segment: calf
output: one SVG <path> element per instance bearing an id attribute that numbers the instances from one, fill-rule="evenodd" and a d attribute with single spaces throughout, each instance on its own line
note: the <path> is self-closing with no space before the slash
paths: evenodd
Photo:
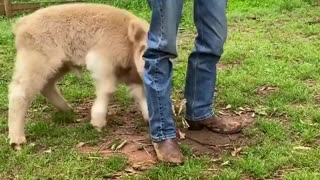
<path id="1" fill-rule="evenodd" d="M 143 73 L 144 61 L 142 57 L 147 47 L 147 35 L 149 24 L 128 11 L 106 5 L 102 5 L 85 3 L 69 4 L 52 6 L 38 10 L 31 14 L 23 17 L 16 22 L 13 29 L 15 37 L 15 45 L 17 52 L 13 77 L 9 87 L 9 109 L 8 120 L 10 144 L 15 148 L 20 148 L 20 145 L 26 143 L 25 130 L 24 131 L 26 113 L 36 95 L 41 93 L 45 98 L 57 108 L 62 111 L 70 111 L 71 107 L 65 99 L 61 95 L 56 85 L 59 80 L 68 72 L 78 70 L 82 67 L 86 67 L 90 72 L 94 81 L 95 87 L 96 98 L 91 109 L 91 119 L 90 123 L 99 131 L 106 125 L 106 119 L 108 100 L 110 96 L 116 89 L 118 83 L 125 83 L 129 88 L 132 95 L 139 105 L 145 120 L 148 120 L 148 116 L 146 99 L 144 93 L 142 73 Z"/>

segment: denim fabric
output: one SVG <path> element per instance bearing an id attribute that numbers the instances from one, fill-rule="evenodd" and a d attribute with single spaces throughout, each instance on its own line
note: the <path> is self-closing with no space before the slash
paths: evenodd
<path id="1" fill-rule="evenodd" d="M 183 4 L 183 0 L 147 0 L 152 10 L 152 14 L 150 30 L 148 34 L 148 49 L 144 55 L 145 62 L 144 80 L 149 112 L 151 137 L 155 142 L 176 137 L 175 125 L 172 112 L 171 105 L 172 69 L 172 64 L 171 59 L 177 57 L 176 42 L 177 33 L 182 11 Z M 214 92 L 216 81 L 216 66 L 223 52 L 223 48 L 227 35 L 227 27 L 226 12 L 227 0 L 194 0 L 194 20 L 198 35 L 195 40 L 195 45 L 188 59 L 188 63 L 185 90 L 186 106 L 186 119 L 194 121 L 199 121 L 207 118 L 213 115 L 212 106 L 214 102 Z"/>

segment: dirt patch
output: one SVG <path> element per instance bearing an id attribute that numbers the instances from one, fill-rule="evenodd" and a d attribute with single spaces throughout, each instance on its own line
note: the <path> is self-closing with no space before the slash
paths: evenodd
<path id="1" fill-rule="evenodd" d="M 125 107 L 114 104 L 108 107 L 108 114 L 107 118 L 108 122 L 107 126 L 111 132 L 112 136 L 105 137 L 99 145 L 95 146 L 90 146 L 80 142 L 77 147 L 80 152 L 87 153 L 98 153 L 106 157 L 118 154 L 125 155 L 134 171 L 140 171 L 148 169 L 156 164 L 156 155 L 151 143 L 147 124 L 143 122 L 141 113 L 135 105 Z M 189 131 L 185 128 L 179 128 L 179 129 L 185 137 L 180 139 L 180 144 L 183 144 L 191 148 L 194 156 L 208 155 L 213 157 L 218 156 L 224 151 L 233 151 L 238 147 L 245 145 L 249 140 L 241 134 L 225 135 L 214 133 L 205 129 L 201 131 Z M 252 123 L 253 119 L 250 113 L 245 113 L 238 115 L 231 112 L 226 112 L 222 115 L 222 118 L 226 118 L 234 120 L 241 120 L 248 124 Z M 92 103 L 88 102 L 77 106 L 76 112 L 84 119 L 88 119 Z M 114 143 L 116 139 L 118 143 Z"/>
<path id="2" fill-rule="evenodd" d="M 319 105 L 320 103 L 320 94 L 316 94 L 315 96 L 314 94 L 314 99 Z"/>
<path id="3" fill-rule="evenodd" d="M 74 112 L 75 112 L 77 116 L 77 120 L 76 120 L 77 122 L 88 121 L 90 120 L 90 113 L 92 105 L 93 102 L 91 101 L 87 101 L 87 102 L 79 104 L 79 102 L 76 103 L 78 104 L 72 103 L 72 107 L 74 108 Z"/>
<path id="4" fill-rule="evenodd" d="M 240 133 L 233 134 L 229 135 L 225 135 L 212 132 L 206 129 L 199 131 L 189 131 L 186 129 L 180 129 L 185 135 L 185 139 L 181 140 L 182 143 L 188 145 L 192 150 L 193 154 L 197 156 L 204 155 L 219 156 L 222 152 L 227 151 L 234 151 L 238 147 L 244 146 L 250 144 L 249 140 L 244 136 Z M 253 123 L 254 119 L 250 113 L 244 113 L 240 115 L 237 115 L 233 113 L 225 111 L 223 114 L 218 116 L 228 121 L 241 121 L 247 128 Z M 239 152 L 233 152 L 236 154 Z"/>
<path id="5" fill-rule="evenodd" d="M 279 88 L 275 86 L 263 86 L 259 88 L 255 91 L 260 95 L 264 95 L 262 96 L 268 95 L 279 90 Z"/>
<path id="6" fill-rule="evenodd" d="M 152 165 L 156 162 L 155 153 L 150 142 L 148 138 L 142 135 L 121 135 L 113 134 L 113 137 L 108 137 L 102 140 L 104 142 L 97 147 L 84 146 L 80 148 L 80 151 L 86 153 L 90 153 L 94 152 L 102 154 L 104 156 L 109 156 L 117 154 L 121 154 L 127 156 L 129 162 L 133 166 L 137 168 L 141 168 L 145 169 Z M 115 137 L 121 141 L 119 142 L 125 142 L 121 148 L 120 150 L 112 150 L 112 147 L 114 144 Z"/>
<path id="7" fill-rule="evenodd" d="M 249 175 L 245 175 L 240 178 L 242 180 L 255 180 L 255 178 Z"/>
<path id="8" fill-rule="evenodd" d="M 296 172 L 300 170 L 299 168 L 286 167 L 282 167 L 282 168 L 276 170 L 271 176 L 266 179 L 269 180 L 280 180 L 285 179 L 285 176 L 290 173 Z"/>
<path id="9" fill-rule="evenodd" d="M 305 24 L 312 25 L 320 24 L 320 18 L 318 18 L 311 21 L 309 21 Z"/>
<path id="10" fill-rule="evenodd" d="M 241 64 L 240 61 L 235 61 L 231 63 L 223 63 L 221 62 L 217 64 L 217 70 L 219 71 L 224 70 L 231 69 L 240 65 Z"/>
<path id="11" fill-rule="evenodd" d="M 318 84 L 316 80 L 308 79 L 309 80 L 305 80 L 304 83 L 306 86 L 311 87 L 316 87 Z"/>
<path id="12" fill-rule="evenodd" d="M 320 139 L 319 138 L 315 140 L 314 143 L 315 146 L 319 146 L 320 148 Z"/>
<path id="13" fill-rule="evenodd" d="M 137 170 L 142 170 L 147 169 L 153 165 L 154 165 L 156 161 L 155 157 L 155 153 L 151 145 L 150 140 L 148 134 L 148 128 L 146 124 L 142 119 L 142 115 L 138 109 L 134 104 L 129 107 L 125 107 L 115 104 L 108 105 L 107 126 L 111 132 L 112 136 L 107 137 L 103 139 L 101 143 L 97 146 L 87 146 L 85 143 L 77 147 L 80 152 L 87 153 L 98 153 L 106 157 L 114 155 L 119 154 L 125 155 L 128 159 L 129 163 Z M 76 111 L 82 117 L 81 121 L 88 121 L 90 116 L 90 109 L 92 105 L 92 101 L 79 105 Z"/>

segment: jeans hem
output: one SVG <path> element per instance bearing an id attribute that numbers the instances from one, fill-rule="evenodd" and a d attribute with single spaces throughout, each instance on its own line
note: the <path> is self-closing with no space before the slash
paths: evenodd
<path id="1" fill-rule="evenodd" d="M 190 118 L 192 117 L 187 115 L 185 117 L 186 120 L 191 121 L 201 121 L 209 118 L 214 116 L 214 113 L 212 112 L 209 113 L 203 116 L 197 117 Z"/>
<path id="2" fill-rule="evenodd" d="M 159 137 L 157 137 L 151 136 L 151 140 L 154 142 L 158 142 L 163 141 L 168 139 L 172 139 L 176 138 L 176 134 L 171 134 L 169 135 L 163 135 Z"/>

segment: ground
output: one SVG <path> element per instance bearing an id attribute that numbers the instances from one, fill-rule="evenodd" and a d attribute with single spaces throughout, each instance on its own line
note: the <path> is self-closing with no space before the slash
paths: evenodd
<path id="1" fill-rule="evenodd" d="M 228 118 L 238 118 L 242 116 L 248 120 L 248 128 L 240 134 L 224 136 L 204 131 L 198 133 L 186 131 L 183 125 L 183 91 L 187 58 L 192 48 L 195 35 L 192 16 L 192 0 L 185 0 L 184 13 L 179 32 L 179 56 L 174 67 L 174 83 L 173 98 L 181 146 L 186 157 L 186 162 L 183 166 L 171 167 L 161 164 L 154 163 L 153 151 L 148 138 L 148 129 L 135 105 L 127 94 L 126 88 L 121 86 L 110 106 L 107 129 L 101 133 L 96 132 L 88 123 L 88 113 L 94 96 L 92 82 L 86 70 L 80 78 L 70 74 L 58 85 L 75 110 L 76 114 L 62 114 L 58 112 L 40 96 L 34 102 L 29 111 L 26 129 L 28 143 L 21 152 L 13 152 L 8 144 L 7 131 L 7 86 L 11 78 L 15 52 L 10 26 L 12 21 L 0 16 L 0 179 L 207 179 L 320 179 L 320 110 L 320 70 L 320 0 L 314 0 L 229 0 L 228 13 L 228 38 L 223 56 L 219 65 L 215 110 L 216 114 Z M 150 19 L 150 11 L 145 1 L 136 0 L 106 1 L 116 6 L 125 8 L 146 19 Z M 90 0 L 96 2 L 104 1 Z"/>

